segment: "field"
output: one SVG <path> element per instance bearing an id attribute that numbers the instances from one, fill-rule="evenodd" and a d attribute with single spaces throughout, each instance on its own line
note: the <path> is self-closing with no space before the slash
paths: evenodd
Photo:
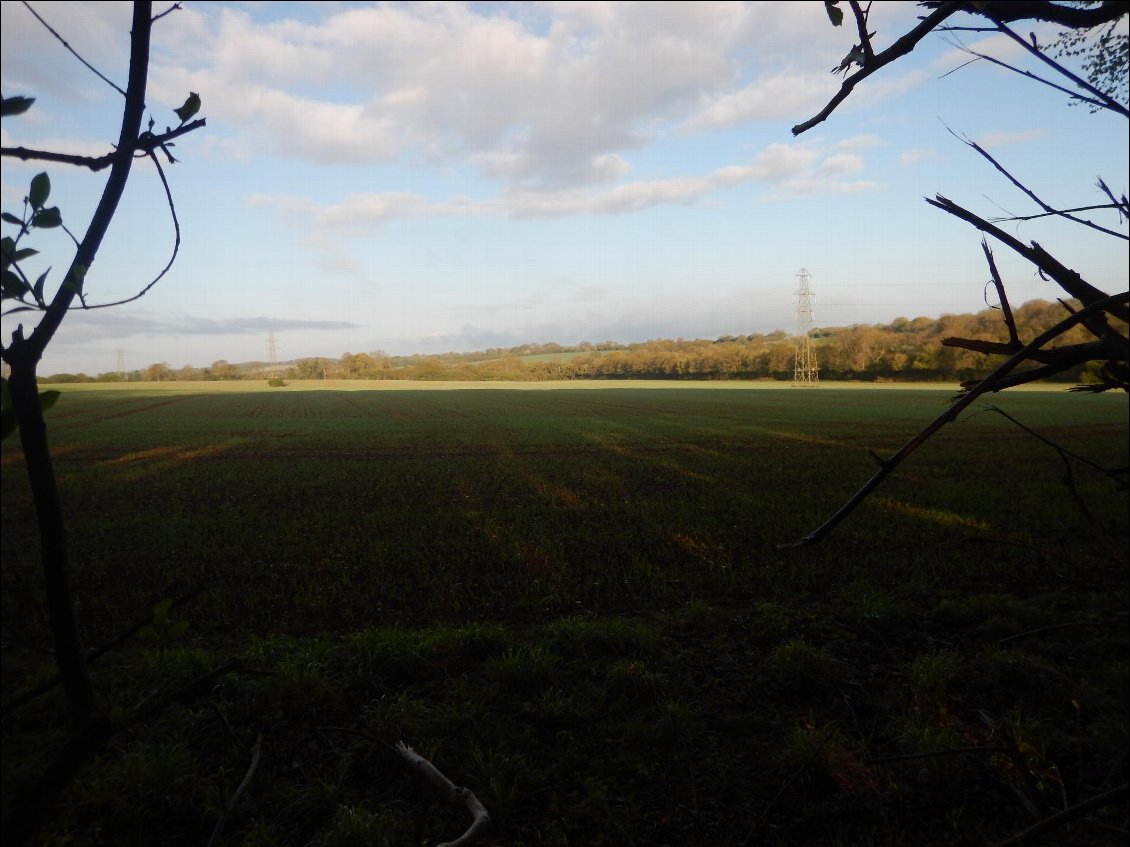
<path id="1" fill-rule="evenodd" d="M 248 767 L 251 746 L 261 737 L 262 761 L 226 824 L 223 845 L 420 844 L 456 837 L 466 821 L 429 803 L 386 744 L 403 739 L 482 800 L 495 822 L 487 845 L 995 844 L 1054 812 L 1125 784 L 1128 764 L 1127 495 L 1108 478 L 985 407 L 996 406 L 1056 445 L 1108 468 L 1128 466 L 1127 398 L 1034 390 L 992 396 L 921 449 L 821 546 L 779 549 L 819 525 L 873 473 L 877 464 L 944 409 L 953 389 L 896 387 L 793 389 L 777 384 L 417 384 L 296 382 L 281 390 L 239 383 L 67 386 L 47 418 L 65 509 L 86 644 L 104 644 L 162 600 L 206 589 L 93 667 L 109 706 L 125 708 L 235 657 L 242 669 L 219 678 L 212 691 L 115 740 L 69 793 L 40 840 L 52 844 L 204 844 Z M 34 519 L 15 437 L 2 446 L 4 702 L 48 676 Z M 61 737 L 62 701 L 57 691 L 3 716 L 4 809 Z M 1126 795 L 1072 826 L 1072 845 L 1125 843 Z"/>

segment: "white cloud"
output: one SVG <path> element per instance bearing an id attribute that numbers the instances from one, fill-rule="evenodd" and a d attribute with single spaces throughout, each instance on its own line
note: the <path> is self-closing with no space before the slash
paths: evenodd
<path id="1" fill-rule="evenodd" d="M 178 102 L 186 90 L 200 91 L 213 126 L 229 128 L 261 151 L 321 164 L 410 162 L 448 165 L 465 163 L 517 190 L 548 190 L 613 183 L 629 171 L 627 153 L 677 132 L 704 132 L 749 121 L 794 118 L 817 108 L 836 90 L 837 81 L 822 69 L 842 46 L 843 34 L 830 27 L 819 4 L 739 4 L 695 2 L 470 6 L 459 4 L 384 5 L 360 8 L 298 6 L 283 19 L 258 24 L 244 11 L 204 6 L 188 9 L 163 36 L 152 87 L 162 102 Z M 305 19 L 312 7 L 323 14 Z"/>
<path id="2" fill-rule="evenodd" d="M 989 133 L 975 140 L 982 147 L 986 148 L 1026 142 L 1042 138 L 1046 133 L 1046 129 L 1042 128 L 1037 129 Z"/>
<path id="3" fill-rule="evenodd" d="M 898 163 L 905 166 L 913 165 L 922 162 L 929 162 L 938 161 L 940 157 L 937 151 L 933 148 L 918 148 L 905 151 L 898 155 Z"/>
<path id="4" fill-rule="evenodd" d="M 285 214 L 298 217 L 322 231 L 340 234 L 365 234 L 392 220 L 459 215 L 472 217 L 537 218 L 634 213 L 662 204 L 694 204 L 714 193 L 746 183 L 761 183 L 771 189 L 768 200 L 822 192 L 838 193 L 879 190 L 881 184 L 866 180 L 846 181 L 842 178 L 865 169 L 865 159 L 856 153 L 823 151 L 811 143 L 775 144 L 768 145 L 747 164 L 722 166 L 702 175 L 625 182 L 611 187 L 574 186 L 535 190 L 514 186 L 484 200 L 461 196 L 435 202 L 416 192 L 359 192 L 349 194 L 337 203 L 321 204 L 306 198 L 284 195 L 255 194 L 248 200 L 253 206 L 274 207 Z"/>

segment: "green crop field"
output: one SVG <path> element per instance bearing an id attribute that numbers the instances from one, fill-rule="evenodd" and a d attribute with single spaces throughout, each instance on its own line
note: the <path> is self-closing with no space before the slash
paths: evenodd
<path id="1" fill-rule="evenodd" d="M 243 663 L 208 694 L 116 740 L 69 792 L 41 838 L 47 844 L 203 844 L 247 767 L 251 745 L 262 736 L 263 761 L 227 823 L 223 845 L 419 844 L 454 838 L 466 822 L 426 804 L 410 776 L 380 743 L 405 740 L 482 800 L 495 822 L 486 843 L 503 845 L 992 844 L 1035 822 L 1029 807 L 1063 808 L 1125 783 L 1128 738 L 1127 494 L 1097 469 L 1128 466 L 1127 397 L 1028 389 L 987 398 L 918 451 L 822 545 L 784 550 L 838 508 L 896 449 L 945 408 L 953 389 L 892 386 L 795 389 L 772 383 L 417 384 L 296 383 L 277 389 L 238 383 L 67 386 L 48 415 L 86 644 L 96 647 L 147 615 L 157 601 L 204 589 L 171 612 L 179 626 L 130 640 L 94 665 L 95 681 L 112 706 L 126 707 L 234 657 Z M 2 448 L 4 703 L 50 675 L 34 520 L 16 437 Z M 57 691 L 4 713 L 4 819 L 16 790 L 57 742 L 62 700 Z M 1111 843 L 1110 825 L 1125 827 L 1125 800 L 1072 831 L 1078 845 Z M 1045 442 L 989 407 L 1005 411 Z"/>

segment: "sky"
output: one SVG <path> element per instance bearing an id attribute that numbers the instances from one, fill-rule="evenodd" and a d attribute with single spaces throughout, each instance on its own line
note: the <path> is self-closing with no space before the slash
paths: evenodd
<path id="1" fill-rule="evenodd" d="M 174 368 L 267 359 L 272 335 L 279 360 L 380 351 L 395 355 L 470 351 L 532 343 L 697 338 L 796 330 L 798 271 L 810 272 L 815 327 L 977 311 L 994 302 L 979 233 L 924 201 L 940 193 L 986 217 L 1034 214 L 1040 210 L 962 140 L 975 140 L 1052 206 L 1103 203 L 1098 176 L 1119 194 L 1128 190 L 1126 121 L 1109 113 L 1093 114 L 1046 86 L 969 55 L 968 48 L 1041 73 L 1017 45 L 999 34 L 965 31 L 930 35 L 912 54 L 872 75 L 823 123 L 794 139 L 790 128 L 816 114 L 841 85 L 833 69 L 857 40 L 855 26 L 832 27 L 822 2 L 699 3 L 351 3 L 187 2 L 155 23 L 147 106 L 158 130 L 179 123 L 173 111 L 197 91 L 208 126 L 178 140 L 167 174 L 183 241 L 174 266 L 145 296 L 123 306 L 70 313 L 44 356 L 39 373 L 99 373 L 163 362 Z M 19 1 L 0 2 L 0 78 L 4 94 L 36 97 L 30 112 L 3 121 L 2 145 L 102 156 L 117 138 L 123 97 L 76 59 Z M 145 288 L 167 263 L 176 236 L 168 205 L 152 164 L 136 163 L 120 210 L 84 285 L 88 306 L 125 299 Z M 99 73 L 124 88 L 128 67 L 130 3 L 30 3 L 31 7 Z M 1023 241 L 1036 241 L 1101 289 L 1124 290 L 1129 273 L 1126 242 L 1046 219 L 1002 224 Z M 46 170 L 65 224 L 80 238 L 102 191 L 105 173 L 3 158 L 2 210 L 20 215 L 32 176 Z M 994 250 L 1013 304 L 1062 294 L 1001 244 Z M 57 284 L 74 251 L 64 233 L 34 232 L 26 272 Z M 913 27 L 922 10 L 914 3 L 874 3 L 870 23 L 879 50 Z M 27 312 L 2 318 L 5 341 L 21 322 L 27 332 L 38 316 Z M 1025 25 L 1021 31 L 1049 44 L 1058 28 Z"/>

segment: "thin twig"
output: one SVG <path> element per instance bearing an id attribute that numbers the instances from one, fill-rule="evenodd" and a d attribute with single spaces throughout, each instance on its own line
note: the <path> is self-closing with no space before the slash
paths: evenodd
<path id="1" fill-rule="evenodd" d="M 1020 69 L 992 56 L 975 51 L 957 41 L 947 39 L 952 46 L 961 51 L 980 59 L 1047 86 L 1064 94 L 1073 100 L 1084 102 L 1103 108 L 1108 108 L 1104 102 L 1080 94 L 1067 88 L 1042 77 L 1030 71 Z M 966 67 L 970 62 L 960 67 Z"/>
<path id="2" fill-rule="evenodd" d="M 951 1 L 942 4 L 916 26 L 897 40 L 885 50 L 873 56 L 873 61 L 844 79 L 840 89 L 814 117 L 791 128 L 792 135 L 796 136 L 821 123 L 849 96 L 857 84 L 880 69 L 914 50 L 919 42 L 944 20 L 959 11 L 964 3 Z"/>
<path id="3" fill-rule="evenodd" d="M 987 5 L 983 13 L 996 24 L 1000 32 L 1004 34 L 1023 47 L 1026 51 L 1087 92 L 1093 97 L 1101 101 L 1100 105 L 1125 117 L 1130 117 L 1130 110 L 1098 88 L 1077 75 L 1017 34 L 1000 19 L 995 14 L 991 5 Z M 1073 94 L 1078 99 L 1094 102 L 1091 98 L 1083 97 Z"/>
<path id="4" fill-rule="evenodd" d="M 82 57 L 75 49 L 35 11 L 27 0 L 22 3 L 36 19 L 82 64 L 124 97 L 126 97 L 126 91 L 121 88 L 101 73 Z"/>
<path id="5" fill-rule="evenodd" d="M 172 5 L 169 9 L 152 17 L 151 22 L 154 23 L 175 11 L 182 10 L 182 5 L 178 2 Z"/>
<path id="6" fill-rule="evenodd" d="M 1003 748 L 995 746 L 974 746 L 959 748 L 948 748 L 934 751 L 888 756 L 868 759 L 869 764 L 888 764 L 897 762 L 971 753 L 999 753 L 1004 752 Z"/>
<path id="7" fill-rule="evenodd" d="M 157 135 L 147 132 L 142 132 L 128 145 L 119 145 L 114 152 L 98 157 L 93 157 L 59 153 L 21 147 L 0 147 L 0 156 L 28 160 L 47 161 L 87 168 L 94 172 L 104 169 L 125 158 L 131 158 L 138 153 L 147 154 L 177 138 L 202 127 L 206 126 L 206 119 L 201 118 Z"/>
<path id="8" fill-rule="evenodd" d="M 1115 788 L 1049 816 L 1033 826 L 999 843 L 994 847 L 1010 847 L 1027 843 L 1029 839 L 1051 831 L 1075 819 L 1124 799 L 1130 792 L 1130 783 L 1125 783 Z"/>
<path id="9" fill-rule="evenodd" d="M 230 799 L 215 826 L 208 843 L 208 847 L 213 847 L 222 835 L 228 819 L 233 811 L 236 803 L 250 782 L 259 764 L 263 737 L 260 733 L 252 750 L 252 761 L 243 779 Z"/>
<path id="10" fill-rule="evenodd" d="M 166 274 L 176 261 L 181 243 L 181 232 L 170 187 L 162 167 L 156 155 L 151 149 L 148 154 L 155 166 L 164 189 L 175 233 L 175 239 L 172 253 L 166 265 L 157 276 L 133 296 L 113 302 L 83 306 L 89 309 L 106 308 L 131 302 L 139 299 L 149 292 Z"/>
<path id="11" fill-rule="evenodd" d="M 1055 215 L 1095 230 L 1104 234 L 1125 240 L 1130 240 L 1130 236 L 1097 224 L 1091 221 L 1073 216 L 1070 212 L 1079 210 L 1056 210 L 1044 201 L 1029 188 L 1017 179 L 990 154 L 977 143 L 966 137 L 960 137 L 947 127 L 948 132 L 973 149 L 991 164 L 1016 187 L 1044 210 L 1045 215 Z M 1029 220 L 1039 216 L 1033 216 L 1029 218 L 1013 217 L 1006 220 Z M 1087 209 L 1110 208 L 1106 206 L 1088 207 Z"/>
<path id="12" fill-rule="evenodd" d="M 1052 209 L 1047 212 L 1030 215 L 1011 215 L 1006 217 L 992 218 L 988 220 L 995 223 L 1004 222 L 1025 222 L 1051 216 L 1067 216 L 1072 213 L 1090 211 L 1113 210 L 1121 212 L 1123 208 L 1117 203 L 1107 203 L 1061 209 Z M 1127 236 L 1112 232 L 1122 238 Z"/>
<path id="13" fill-rule="evenodd" d="M 953 421 L 978 397 L 986 392 L 999 390 L 999 385 L 1014 368 L 1027 360 L 1029 354 L 1091 316 L 1109 309 L 1112 303 L 1130 303 L 1130 291 L 1095 302 L 1070 316 L 1043 333 L 1000 365 L 988 376 L 959 398 L 956 402 L 908 441 L 898 452 L 884 462 L 878 471 L 834 514 L 818 528 L 799 540 L 777 545 L 782 549 L 804 546 L 821 541 L 871 494 L 896 467 L 945 425 Z"/>
<path id="14" fill-rule="evenodd" d="M 1003 315 L 1009 335 L 1009 342 L 1015 349 L 1019 349 L 1022 345 L 1011 308 L 1008 300 L 1004 284 L 999 272 L 991 249 L 988 244 L 987 239 L 983 237 L 982 244 L 993 282 L 997 292 Z"/>

